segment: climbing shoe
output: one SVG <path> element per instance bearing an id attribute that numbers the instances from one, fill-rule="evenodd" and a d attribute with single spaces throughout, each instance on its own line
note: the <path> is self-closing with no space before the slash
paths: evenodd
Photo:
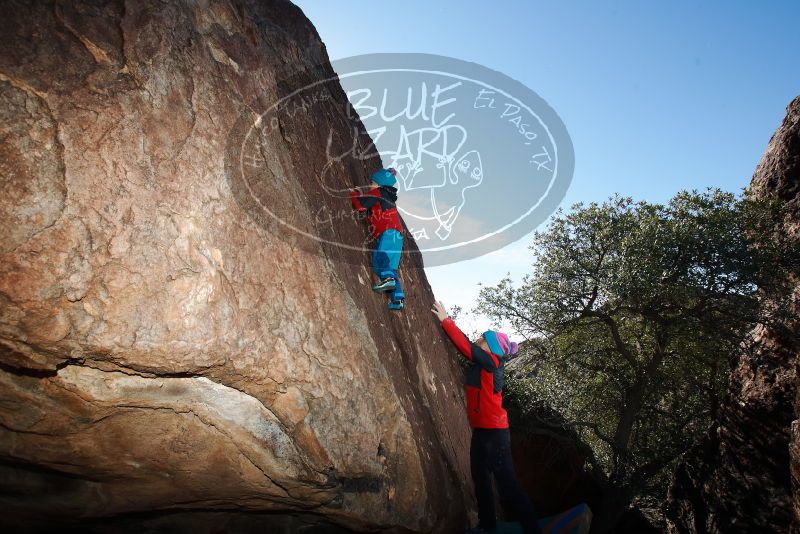
<path id="1" fill-rule="evenodd" d="M 404 302 L 403 298 L 398 300 L 392 300 L 388 303 L 388 307 L 390 310 L 397 311 L 404 309 Z"/>
<path id="2" fill-rule="evenodd" d="M 373 290 L 377 292 L 388 292 L 393 290 L 396 286 L 396 282 L 394 278 L 388 277 L 383 279 L 377 284 L 373 286 Z"/>

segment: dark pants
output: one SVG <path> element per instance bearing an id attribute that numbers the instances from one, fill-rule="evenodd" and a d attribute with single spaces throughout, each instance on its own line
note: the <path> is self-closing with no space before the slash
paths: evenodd
<path id="1" fill-rule="evenodd" d="M 491 479 L 493 474 L 501 499 L 511 504 L 526 534 L 541 533 L 535 511 L 528 497 L 515 477 L 510 445 L 510 433 L 508 429 L 473 429 L 470 453 L 471 470 L 478 506 L 480 527 L 491 531 L 496 525 L 494 498 Z"/>

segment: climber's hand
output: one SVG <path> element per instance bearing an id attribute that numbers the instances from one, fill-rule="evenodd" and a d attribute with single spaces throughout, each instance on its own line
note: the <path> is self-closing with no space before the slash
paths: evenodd
<path id="1" fill-rule="evenodd" d="M 440 321 L 444 321 L 448 316 L 447 312 L 442 302 L 438 301 L 434 303 L 434 304 L 431 310 L 437 317 Z"/>

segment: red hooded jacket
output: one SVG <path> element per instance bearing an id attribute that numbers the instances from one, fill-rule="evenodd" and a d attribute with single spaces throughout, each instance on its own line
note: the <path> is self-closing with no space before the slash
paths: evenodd
<path id="1" fill-rule="evenodd" d="M 376 238 L 386 230 L 393 229 L 403 233 L 403 227 L 395 204 L 397 199 L 397 189 L 393 187 L 382 186 L 361 194 L 357 191 L 351 191 L 351 200 L 355 209 L 360 212 L 369 211 L 369 216 L 368 221 L 373 232 L 373 237 Z"/>
<path id="2" fill-rule="evenodd" d="M 465 389 L 466 393 L 468 418 L 472 428 L 502 429 L 509 427 L 507 413 L 502 404 L 503 375 L 505 362 L 503 357 L 487 352 L 468 340 L 461 330 L 457 327 L 452 319 L 448 317 L 442 323 L 443 329 L 452 342 L 462 355 L 472 362 L 466 373 Z"/>

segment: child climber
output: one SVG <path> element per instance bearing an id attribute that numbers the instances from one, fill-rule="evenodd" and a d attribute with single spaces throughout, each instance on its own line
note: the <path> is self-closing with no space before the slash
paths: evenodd
<path id="1" fill-rule="evenodd" d="M 403 226 L 396 208 L 397 190 L 394 186 L 397 182 L 395 169 L 389 168 L 379 170 L 371 175 L 372 187 L 368 192 L 362 194 L 355 190 L 351 191 L 351 198 L 354 208 L 360 212 L 369 212 L 368 220 L 376 243 L 372 258 L 372 270 L 380 280 L 372 289 L 377 292 L 388 293 L 390 297 L 388 308 L 397 311 L 404 309 L 404 295 L 398 275 L 398 270 L 403 244 Z"/>
<path id="2" fill-rule="evenodd" d="M 461 354 L 471 362 L 466 374 L 466 394 L 468 418 L 473 431 L 470 450 L 471 472 L 478 506 L 479 526 L 468 531 L 474 533 L 493 531 L 496 526 L 496 519 L 491 478 L 493 474 L 501 498 L 511 504 L 522 525 L 524 534 L 541 533 L 533 506 L 515 477 L 510 448 L 510 436 L 507 414 L 502 405 L 503 371 L 506 359 L 517 352 L 517 344 L 510 341 L 504 333 L 488 330 L 476 342 L 470 342 L 447 314 L 442 302 L 436 302 L 431 310 L 439 319 L 446 334 Z"/>

